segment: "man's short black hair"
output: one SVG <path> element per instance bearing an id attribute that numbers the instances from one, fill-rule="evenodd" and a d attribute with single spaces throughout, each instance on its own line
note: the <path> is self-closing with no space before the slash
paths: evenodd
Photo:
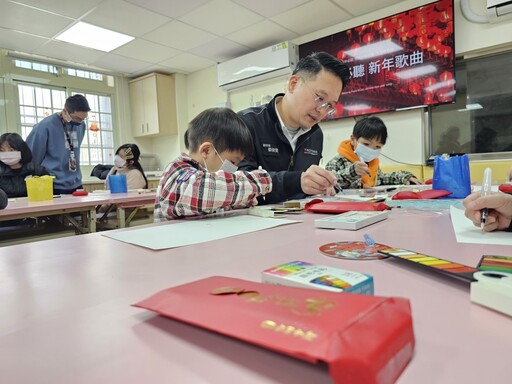
<path id="1" fill-rule="evenodd" d="M 65 106 L 64 106 L 69 113 L 82 112 L 88 112 L 91 110 L 90 108 L 87 100 L 84 96 L 79 94 L 74 94 L 76 95 L 71 96 L 66 99 Z"/>
<path id="2" fill-rule="evenodd" d="M 226 151 L 237 151 L 246 157 L 251 157 L 253 150 L 253 143 L 251 134 L 245 123 L 235 112 L 228 108 L 210 108 L 202 112 L 191 121 L 187 130 L 184 135 L 185 145 L 190 152 L 197 152 L 201 144 L 205 142 L 211 142 L 219 153 Z"/>
<path id="3" fill-rule="evenodd" d="M 374 116 L 369 116 L 361 119 L 357 121 L 353 129 L 353 135 L 356 139 L 363 138 L 369 140 L 376 139 L 384 145 L 386 142 L 388 134 L 386 126 L 383 121 L 379 118 Z"/>
<path id="4" fill-rule="evenodd" d="M 21 156 L 21 164 L 27 164 L 32 161 L 32 153 L 30 149 L 26 143 L 21 136 L 17 133 L 5 133 L 0 136 L 0 147 L 3 143 L 7 142 L 11 148 L 15 150 L 20 152 Z"/>
<path id="5" fill-rule="evenodd" d="M 345 89 L 350 80 L 350 71 L 347 65 L 337 58 L 325 52 L 315 52 L 299 60 L 297 65 L 293 72 L 293 75 L 299 75 L 308 78 L 316 77 L 320 71 L 325 70 L 333 74 L 341 80 Z"/>

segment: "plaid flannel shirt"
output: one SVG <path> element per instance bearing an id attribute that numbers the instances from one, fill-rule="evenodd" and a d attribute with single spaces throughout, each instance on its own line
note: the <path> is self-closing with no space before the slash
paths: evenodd
<path id="1" fill-rule="evenodd" d="M 325 168 L 330 171 L 334 171 L 336 175 L 337 181 L 335 188 L 338 192 L 344 189 L 357 189 L 362 188 L 361 177 L 356 174 L 354 164 L 346 158 L 339 155 L 337 155 L 328 162 Z M 400 171 L 389 173 L 383 173 L 379 167 L 376 182 L 376 186 L 381 185 L 392 185 L 407 184 L 410 178 L 415 177 L 413 174 L 407 171 Z"/>
<path id="2" fill-rule="evenodd" d="M 168 165 L 159 183 L 156 195 L 154 217 L 155 222 L 213 213 L 223 210 L 242 208 L 257 204 L 255 198 L 271 191 L 272 187 L 272 181 L 270 176 L 265 170 L 237 171 L 232 174 L 220 170 L 216 172 L 209 172 L 189 156 L 184 153 Z"/>

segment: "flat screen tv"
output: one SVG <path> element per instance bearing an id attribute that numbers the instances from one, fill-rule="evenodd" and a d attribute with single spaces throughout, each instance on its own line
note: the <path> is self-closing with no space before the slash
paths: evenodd
<path id="1" fill-rule="evenodd" d="M 304 57 L 313 52 L 325 51 L 339 58 L 349 66 L 352 79 L 348 86 L 344 89 L 335 114 L 327 119 L 336 119 L 388 111 L 421 107 L 455 102 L 455 68 L 453 0 L 441 0 L 435 2 L 300 45 L 299 50 L 300 57 Z"/>

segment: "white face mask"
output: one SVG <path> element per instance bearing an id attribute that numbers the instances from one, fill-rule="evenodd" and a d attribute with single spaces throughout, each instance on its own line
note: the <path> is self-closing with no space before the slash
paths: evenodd
<path id="1" fill-rule="evenodd" d="M 355 151 L 354 151 L 361 161 L 367 162 L 367 163 L 375 159 L 380 155 L 381 149 L 373 149 L 368 146 L 364 145 L 365 144 L 358 143 L 356 148 Z"/>
<path id="2" fill-rule="evenodd" d="M 223 160 L 220 156 L 215 148 L 214 149 L 215 151 L 220 160 L 223 161 L 223 162 L 219 170 L 221 170 L 227 173 L 231 173 L 231 174 L 237 171 L 238 169 L 238 167 L 228 160 Z"/>
<path id="3" fill-rule="evenodd" d="M 19 151 L 7 151 L 5 152 L 0 152 L 0 161 L 7 165 L 14 165 L 20 163 L 21 159 L 21 152 Z"/>
<path id="4" fill-rule="evenodd" d="M 114 165 L 118 168 L 121 168 L 125 166 L 126 162 L 125 160 L 118 155 L 115 155 L 114 161 Z"/>

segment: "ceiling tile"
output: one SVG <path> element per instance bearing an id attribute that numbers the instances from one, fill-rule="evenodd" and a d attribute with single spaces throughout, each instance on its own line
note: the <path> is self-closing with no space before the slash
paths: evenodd
<path id="1" fill-rule="evenodd" d="M 261 15 L 268 17 L 274 16 L 278 14 L 308 2 L 309 0 L 260 0 L 256 1 L 252 0 L 231 0 Z"/>
<path id="2" fill-rule="evenodd" d="M 219 36 L 224 36 L 230 33 L 262 20 L 261 16 L 236 4 L 226 0 L 214 0 L 181 17 L 180 21 L 215 34 Z"/>
<path id="3" fill-rule="evenodd" d="M 173 21 L 159 28 L 154 31 L 144 35 L 144 39 L 158 43 L 166 46 L 184 51 L 191 49 L 204 44 L 216 38 L 215 36 L 203 31 L 178 21 Z"/>
<path id="4" fill-rule="evenodd" d="M 216 64 L 216 62 L 194 55 L 187 53 L 183 53 L 171 59 L 158 63 L 161 65 L 167 66 L 178 69 L 184 73 L 190 73 L 212 66 Z"/>
<path id="5" fill-rule="evenodd" d="M 80 17 L 95 7 L 104 0 L 71 1 L 53 0 L 16 0 L 16 2 L 29 5 L 36 8 L 52 12 L 56 14 L 71 17 L 76 19 Z"/>
<path id="6" fill-rule="evenodd" d="M 152 64 L 145 62 L 128 58 L 113 54 L 108 54 L 97 60 L 92 64 L 94 65 L 103 68 L 109 69 L 117 72 L 130 74 L 135 72 L 140 71 Z"/>
<path id="7" fill-rule="evenodd" d="M 184 1 L 154 0 L 150 1 L 146 0 L 126 0 L 129 2 L 157 13 L 159 13 L 172 18 L 177 18 L 197 8 L 202 5 L 207 3 L 210 0 L 190 0 Z"/>
<path id="8" fill-rule="evenodd" d="M 363 1 L 359 0 L 332 0 L 337 4 L 345 10 L 355 16 L 358 16 L 375 11 L 400 2 L 400 0 L 367 0 Z M 369 23 L 374 20 L 368 20 Z"/>
<path id="9" fill-rule="evenodd" d="M 136 39 L 111 52 L 112 53 L 139 60 L 156 63 L 175 56 L 181 53 L 181 51 L 155 43 L 141 39 Z"/>
<path id="10" fill-rule="evenodd" d="M 271 21 L 267 20 L 262 21 L 230 34 L 225 37 L 240 44 L 256 49 L 264 48 L 271 45 L 298 37 L 298 34 L 294 33 Z"/>
<path id="11" fill-rule="evenodd" d="M 74 20 L 64 17 L 11 2 L 1 1 L 0 26 L 7 29 L 11 29 L 44 37 L 52 37 L 70 24 Z"/>
<path id="12" fill-rule="evenodd" d="M 137 37 L 139 37 L 170 21 L 170 18 L 158 14 L 120 0 L 107 0 L 99 5 L 99 6 L 82 20 L 92 24 Z"/>
<path id="13" fill-rule="evenodd" d="M 33 51 L 34 54 L 55 58 L 60 60 L 89 65 L 93 63 L 96 60 L 105 55 L 105 52 L 87 48 L 64 42 L 58 41 L 50 41 Z"/>
<path id="14" fill-rule="evenodd" d="M 275 22 L 301 35 L 307 34 L 330 26 L 350 19 L 352 16 L 342 10 L 337 6 L 327 0 L 314 0 L 291 10 L 280 14 L 271 18 Z"/>
<path id="15" fill-rule="evenodd" d="M 239 44 L 227 39 L 222 38 L 218 38 L 204 45 L 195 48 L 189 51 L 190 53 L 195 54 L 199 56 L 207 58 L 215 62 L 221 62 L 250 52 L 252 50 L 247 47 Z"/>
<path id="16" fill-rule="evenodd" d="M 10 50 L 14 50 L 27 53 L 32 53 L 32 51 L 43 44 L 48 41 L 48 39 L 36 36 L 14 31 L 6 29 L 0 28 L 0 47 Z"/>

